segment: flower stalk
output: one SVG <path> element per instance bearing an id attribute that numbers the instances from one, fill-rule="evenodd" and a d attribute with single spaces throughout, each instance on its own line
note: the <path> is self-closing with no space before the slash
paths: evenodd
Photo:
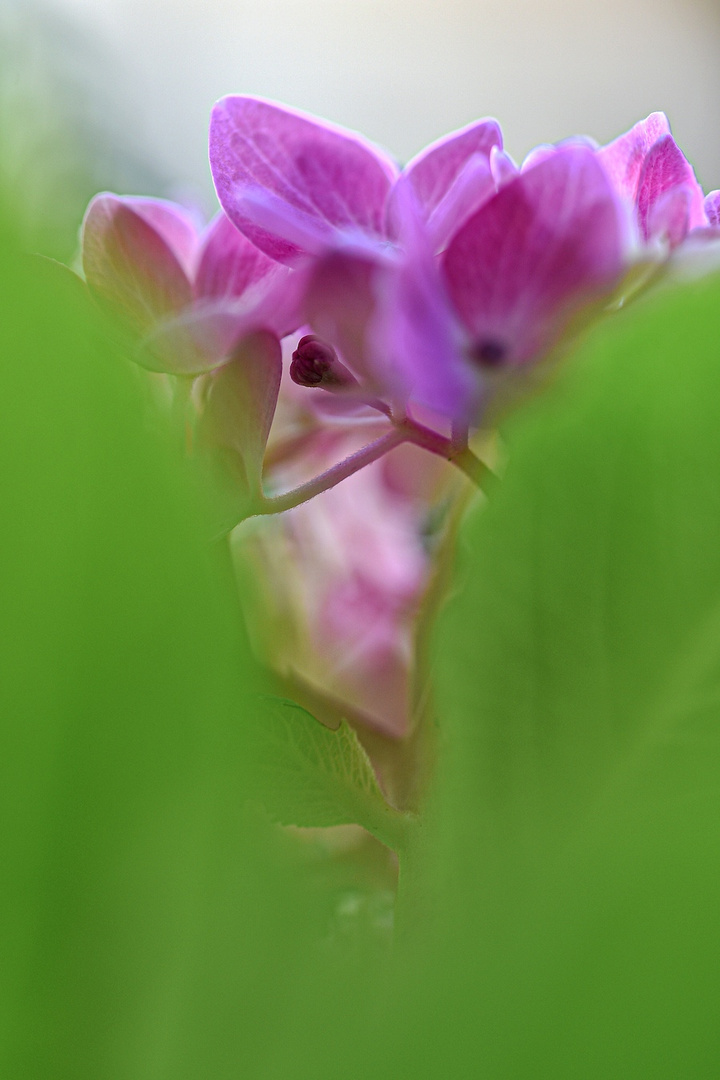
<path id="1" fill-rule="evenodd" d="M 285 493 L 271 496 L 262 495 L 252 503 L 248 516 L 262 516 L 281 513 L 299 506 L 341 482 L 403 443 L 411 443 L 446 459 L 460 469 L 476 487 L 480 488 L 487 468 L 467 446 L 467 442 L 444 436 L 406 416 L 400 421 L 394 422 L 393 428 L 385 434 L 312 479 Z"/>

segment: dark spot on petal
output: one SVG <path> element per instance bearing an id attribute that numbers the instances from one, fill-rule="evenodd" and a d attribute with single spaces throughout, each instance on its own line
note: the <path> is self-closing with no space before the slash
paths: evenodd
<path id="1" fill-rule="evenodd" d="M 500 366 L 506 358 L 508 350 L 505 344 L 496 339 L 489 338 L 478 341 L 471 350 L 471 357 L 479 366 L 492 368 Z"/>

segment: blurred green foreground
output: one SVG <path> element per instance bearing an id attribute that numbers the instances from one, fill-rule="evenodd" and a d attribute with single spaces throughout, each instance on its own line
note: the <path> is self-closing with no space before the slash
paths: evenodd
<path id="1" fill-rule="evenodd" d="M 20 253 L 6 206 L 0 226 L 0 569 L 2 769 L 0 1019 L 0 1077 L 10 1080 L 402 1080 L 406 1078 L 715 1077 L 720 1067 L 720 283 L 717 276 L 661 291 L 595 332 L 565 375 L 508 424 L 506 474 L 464 523 L 453 592 L 436 628 L 433 666 L 440 758 L 434 794 L 402 865 L 396 944 L 386 948 L 360 929 L 351 943 L 327 935 L 326 899 L 299 846 L 245 797 L 258 786 L 253 747 L 263 683 L 247 652 L 232 581 L 220 550 L 207 541 L 212 510 L 177 449 L 177 434 L 152 408 L 142 384 L 95 320 L 76 281 L 57 265 Z"/>

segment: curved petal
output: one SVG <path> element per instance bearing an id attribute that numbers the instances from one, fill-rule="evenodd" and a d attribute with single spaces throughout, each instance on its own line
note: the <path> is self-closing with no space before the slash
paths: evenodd
<path id="1" fill-rule="evenodd" d="M 509 182 L 516 176 L 519 170 L 517 165 L 510 155 L 505 151 L 495 146 L 491 151 L 489 161 L 492 174 L 497 190 Z"/>
<path id="2" fill-rule="evenodd" d="M 210 224 L 205 234 L 195 278 L 195 293 L 198 298 L 217 299 L 240 296 L 252 285 L 276 267 L 277 263 L 266 256 L 239 231 L 221 211 Z"/>
<path id="3" fill-rule="evenodd" d="M 688 234 L 691 208 L 690 201 L 690 194 L 685 186 L 679 184 L 662 193 L 650 206 L 647 217 L 647 237 L 662 239 L 671 249 L 678 246 Z"/>
<path id="4" fill-rule="evenodd" d="M 519 171 L 525 172 L 551 157 L 557 152 L 558 148 L 555 144 L 543 143 L 533 148 L 526 156 L 522 162 Z"/>
<path id="5" fill-rule="evenodd" d="M 89 286 L 95 294 L 132 323 L 141 332 L 151 329 L 157 321 L 180 310 L 190 302 L 192 294 L 189 280 L 176 256 L 160 233 L 141 215 L 118 196 L 106 193 L 94 197 L 89 206 L 82 226 L 82 252 L 84 273 Z"/>
<path id="6" fill-rule="evenodd" d="M 299 240 L 309 221 L 319 234 L 331 238 L 334 233 L 360 234 L 379 240 L 384 239 L 386 201 L 397 170 L 391 160 L 359 135 L 259 98 L 232 95 L 215 104 L 210 125 L 210 163 L 221 206 L 236 226 L 267 255 L 280 261 L 291 262 L 305 249 Z M 275 223 L 268 229 L 268 219 L 259 225 L 253 212 L 253 198 L 262 210 L 262 192 L 282 207 L 282 213 L 275 209 Z M 298 216 L 298 229 L 293 228 L 293 218 Z"/>
<path id="7" fill-rule="evenodd" d="M 520 171 L 525 171 L 534 167 L 559 151 L 572 147 L 584 147 L 595 151 L 599 149 L 597 142 L 591 136 L 581 135 L 575 135 L 552 144 L 548 143 L 540 144 L 534 148 L 527 154 L 520 167 Z"/>
<path id="8" fill-rule="evenodd" d="M 450 134 L 427 147 L 408 163 L 403 174 L 410 183 L 426 220 L 432 215 L 472 158 L 478 156 L 488 162 L 493 146 L 502 151 L 503 144 L 501 129 L 494 119 L 483 119 Z"/>
<path id="9" fill-rule="evenodd" d="M 432 254 L 428 249 L 425 259 L 406 259 L 390 278 L 381 310 L 373 326 L 376 356 L 385 360 L 384 379 L 397 397 L 410 398 L 448 417 L 472 421 L 479 404 L 480 380 L 464 362 L 458 327 Z"/>
<path id="10" fill-rule="evenodd" d="M 409 182 L 402 178 L 398 183 L 398 202 L 402 205 L 404 252 L 387 273 L 371 326 L 371 338 L 379 376 L 395 396 L 414 399 L 447 416 L 469 420 L 477 410 L 480 378 L 463 362 L 459 329 L 416 201 Z"/>
<path id="11" fill-rule="evenodd" d="M 256 329 L 257 325 L 244 309 L 240 310 L 224 301 L 207 301 L 189 305 L 178 314 L 157 323 L 142 341 L 136 361 L 151 370 L 194 376 L 212 371 L 226 363 L 234 347 L 243 335 Z"/>
<path id="12" fill-rule="evenodd" d="M 213 370 L 227 362 L 239 340 L 254 332 L 267 331 L 280 338 L 294 331 L 302 321 L 300 313 L 304 287 L 304 276 L 299 272 L 275 263 L 269 272 L 249 286 L 241 297 L 201 298 L 174 315 L 156 324 L 144 340 L 139 362 L 152 369 L 177 374 L 195 375 Z"/>
<path id="13" fill-rule="evenodd" d="M 713 227 L 720 227 L 720 190 L 716 190 L 709 193 L 704 201 L 704 210 L 708 224 Z"/>
<path id="14" fill-rule="evenodd" d="M 152 197 L 131 196 L 122 198 L 123 203 L 141 216 L 165 241 L 178 260 L 188 276 L 192 276 L 200 242 L 200 238 L 196 220 L 187 209 L 171 201 Z"/>
<path id="15" fill-rule="evenodd" d="M 369 334 L 371 322 L 376 312 L 379 298 L 386 287 L 389 264 L 387 259 L 373 258 L 366 254 L 347 250 L 329 250 L 322 258 L 315 260 L 309 274 L 305 302 L 306 321 L 318 335 L 334 345 L 363 384 L 364 392 L 382 393 L 386 387 L 377 381 Z"/>
<path id="16" fill-rule="evenodd" d="M 438 252 L 444 249 L 452 236 L 469 217 L 485 202 L 495 194 L 497 185 L 489 160 L 480 154 L 475 154 L 469 158 L 444 197 L 434 209 L 427 222 L 427 229 L 433 250 Z"/>
<path id="17" fill-rule="evenodd" d="M 671 135 L 667 134 L 656 141 L 647 153 L 639 179 L 637 197 L 637 213 L 641 236 L 647 241 L 667 226 L 666 215 L 658 217 L 656 210 L 661 200 L 669 209 L 668 195 L 673 190 L 682 191 L 687 208 L 683 227 L 679 213 L 680 201 L 677 197 L 673 201 L 673 210 L 668 209 L 672 222 L 668 236 L 673 247 L 683 240 L 689 229 L 706 224 L 702 191 L 691 166 L 678 147 Z"/>
<path id="18" fill-rule="evenodd" d="M 538 356 L 549 347 L 568 321 L 572 309 L 604 294 L 620 276 L 623 266 L 623 221 L 610 182 L 591 149 L 571 145 L 561 149 L 506 185 L 467 222 L 452 240 L 441 263 L 451 300 L 475 343 L 473 355 L 480 365 L 517 365 Z"/>
<path id="19" fill-rule="evenodd" d="M 636 124 L 628 131 L 598 151 L 598 156 L 617 192 L 631 202 L 635 202 L 641 173 L 648 153 L 653 145 L 664 136 L 670 134 L 670 127 L 666 115 L 661 112 L 655 112 Z"/>

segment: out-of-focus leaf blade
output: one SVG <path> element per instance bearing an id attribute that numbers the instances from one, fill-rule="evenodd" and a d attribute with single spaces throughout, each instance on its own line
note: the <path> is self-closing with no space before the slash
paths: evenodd
<path id="1" fill-rule="evenodd" d="M 265 1020 L 291 993 L 313 920 L 303 882 L 278 846 L 277 831 L 242 811 L 249 785 L 248 708 L 257 677 L 241 632 L 231 571 L 207 542 L 205 511 L 185 466 L 139 388 L 145 376 L 115 353 L 73 276 L 17 253 L 0 205 L 0 504 L 0 820 L 0 1075 L 25 1080 L 177 1080 L 258 1075 L 266 1049 Z"/>
<path id="2" fill-rule="evenodd" d="M 556 390 L 526 408 L 508 428 L 508 470 L 488 501 L 466 521 L 455 591 L 437 632 L 438 710 L 446 728 L 444 868 L 454 885 L 449 952 L 459 1006 L 454 1035 L 474 1022 L 490 1075 L 577 1076 L 705 1076 L 718 1047 L 707 1005 L 720 997 L 720 508 L 720 284 L 713 278 L 656 294 L 596 332 Z M 437 1054 L 449 1046 L 439 1034 Z M 483 973 L 471 984 L 470 968 Z"/>

